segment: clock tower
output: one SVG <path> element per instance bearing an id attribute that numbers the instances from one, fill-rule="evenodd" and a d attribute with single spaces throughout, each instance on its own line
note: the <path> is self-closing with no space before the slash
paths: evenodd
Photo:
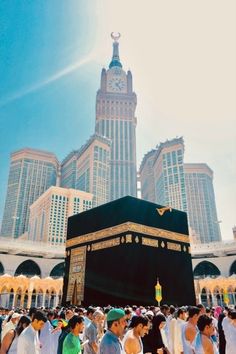
<path id="1" fill-rule="evenodd" d="M 125 72 L 122 68 L 119 56 L 119 43 L 120 33 L 112 33 L 111 36 L 113 40 L 113 54 L 108 70 L 103 68 L 101 74 L 101 83 L 100 88 L 97 93 L 96 102 L 96 132 L 100 135 L 108 137 L 111 141 L 110 170 L 110 201 L 128 195 L 137 196 L 136 157 L 136 122 L 135 111 L 137 102 L 136 95 L 133 91 L 132 79 L 132 75 L 130 71 Z"/>

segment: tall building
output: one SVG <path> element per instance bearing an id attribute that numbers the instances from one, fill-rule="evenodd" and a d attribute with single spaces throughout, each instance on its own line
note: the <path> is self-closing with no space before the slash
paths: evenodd
<path id="1" fill-rule="evenodd" d="M 119 45 L 118 41 L 120 34 L 112 35 L 113 40 L 114 38 L 112 59 L 108 70 L 102 68 L 100 89 L 98 90 L 96 100 L 96 125 L 95 129 L 98 134 L 108 137 L 112 141 L 110 163 L 110 193 L 109 200 L 113 200 L 126 195 L 136 196 L 137 192 L 136 159 L 136 121 L 135 112 L 137 100 L 136 95 L 133 91 L 132 76 L 130 70 L 126 73 L 122 68 L 119 56 Z"/>
<path id="2" fill-rule="evenodd" d="M 155 188 L 155 202 L 162 205 L 166 205 L 187 212 L 187 201 L 185 185 L 184 168 L 184 144 L 182 136 L 181 138 L 177 138 L 161 143 L 157 146 L 157 150 L 153 162 L 153 169 Z"/>
<path id="3" fill-rule="evenodd" d="M 33 241 L 47 242 L 53 245 L 62 245 L 65 243 L 67 231 L 67 221 L 68 217 L 92 208 L 92 194 L 73 189 L 55 187 L 51 187 L 46 191 L 30 206 L 30 212 L 28 238 Z"/>
<path id="4" fill-rule="evenodd" d="M 145 154 L 141 164 L 139 173 L 140 177 L 141 189 L 141 198 L 151 202 L 155 202 L 155 184 L 154 175 L 153 164 L 156 154 L 157 151 L 158 150 L 154 149 Z"/>
<path id="5" fill-rule="evenodd" d="M 216 242 L 221 240 L 221 236 L 217 214 L 213 183 L 213 171 L 209 168 L 207 164 L 201 163 L 188 163 L 184 165 L 185 181 L 187 197 L 188 211 L 188 221 L 193 233 L 200 241 L 202 243 Z"/>
<path id="6" fill-rule="evenodd" d="M 64 188 L 76 188 L 76 164 L 78 151 L 77 150 L 73 150 L 63 161 L 62 160 L 61 167 L 60 186 Z"/>
<path id="7" fill-rule="evenodd" d="M 55 155 L 49 152 L 27 148 L 11 153 L 11 160 L 6 200 L 2 224 L 1 235 L 4 236 L 10 236 L 16 238 L 28 230 L 29 212 L 29 208 L 31 204 L 51 186 L 56 185 L 59 165 L 58 161 Z"/>
<path id="8" fill-rule="evenodd" d="M 61 187 L 69 188 L 73 188 L 93 194 L 93 206 L 97 206 L 105 203 L 109 201 L 109 182 L 110 160 L 110 151 L 111 141 L 105 137 L 99 136 L 98 134 L 94 134 L 85 145 L 83 145 L 80 149 L 69 154 L 63 161 L 61 165 Z"/>

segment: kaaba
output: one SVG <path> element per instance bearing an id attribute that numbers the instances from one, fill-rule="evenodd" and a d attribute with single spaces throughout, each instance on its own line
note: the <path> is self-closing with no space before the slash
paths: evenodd
<path id="1" fill-rule="evenodd" d="M 85 306 L 92 305 L 125 305 L 129 304 L 144 305 L 157 305 L 155 298 L 155 287 L 158 277 L 162 290 L 162 303 L 181 305 L 195 304 L 195 298 L 193 276 L 188 231 L 187 214 L 181 211 L 162 206 L 143 200 L 127 196 L 73 216 L 68 219 L 68 226 L 66 248 L 66 265 L 63 290 L 63 304 L 74 303 L 72 299 L 76 293 L 76 302 Z"/>

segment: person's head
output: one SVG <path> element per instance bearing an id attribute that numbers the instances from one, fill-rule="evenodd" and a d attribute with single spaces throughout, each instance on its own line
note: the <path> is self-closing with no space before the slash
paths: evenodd
<path id="1" fill-rule="evenodd" d="M 230 310 L 228 306 L 225 306 L 223 311 L 226 316 L 229 316 Z"/>
<path id="2" fill-rule="evenodd" d="M 182 308 L 179 308 L 177 311 L 177 318 L 182 319 L 180 320 L 185 320 L 186 318 L 186 310 Z"/>
<path id="3" fill-rule="evenodd" d="M 166 322 L 166 317 L 162 314 L 157 314 L 157 315 L 153 317 L 152 324 L 152 328 L 154 332 L 158 331 L 158 332 L 165 326 Z"/>
<path id="4" fill-rule="evenodd" d="M 145 317 L 147 317 L 150 323 L 151 321 L 152 323 L 152 320 L 154 316 L 154 312 L 152 310 L 148 310 L 145 314 Z"/>
<path id="5" fill-rule="evenodd" d="M 28 327 L 31 322 L 31 319 L 30 321 L 29 317 L 23 315 L 20 319 L 15 330 L 16 330 L 17 337 L 18 336 L 19 336 L 23 330 L 27 327 Z"/>
<path id="6" fill-rule="evenodd" d="M 50 322 L 54 319 L 55 315 L 56 314 L 52 311 L 49 311 L 47 314 L 47 318 Z"/>
<path id="7" fill-rule="evenodd" d="M 118 337 L 123 335 L 125 328 L 127 325 L 127 323 L 124 310 L 117 308 L 112 308 L 107 314 L 107 323 L 108 329 L 114 333 Z"/>
<path id="8" fill-rule="evenodd" d="M 169 314 L 173 316 L 176 310 L 174 306 L 172 304 L 169 309 Z"/>
<path id="9" fill-rule="evenodd" d="M 79 315 L 79 316 L 83 316 L 85 311 L 83 308 L 76 308 L 75 311 L 75 313 Z"/>
<path id="10" fill-rule="evenodd" d="M 161 304 L 160 310 L 163 315 L 167 317 L 169 314 L 170 309 L 168 305 L 164 304 L 162 306 Z"/>
<path id="11" fill-rule="evenodd" d="M 204 305 L 200 304 L 199 304 L 195 307 L 199 308 L 200 312 L 200 315 L 205 314 L 206 310 Z"/>
<path id="12" fill-rule="evenodd" d="M 91 321 L 93 316 L 93 315 L 95 311 L 95 309 L 94 308 L 90 306 L 90 308 L 89 306 L 86 313 L 87 319 L 88 317 Z"/>
<path id="13" fill-rule="evenodd" d="M 43 312 L 41 311 L 36 311 L 33 316 L 32 321 L 32 327 L 37 331 L 41 330 L 46 322 L 47 322 L 47 318 Z"/>
<path id="14" fill-rule="evenodd" d="M 104 320 L 104 315 L 102 311 L 101 310 L 97 310 L 93 313 L 92 320 L 93 322 L 98 325 L 98 324 L 102 324 Z"/>
<path id="15" fill-rule="evenodd" d="M 31 321 L 34 315 L 37 311 L 37 308 L 36 307 L 32 307 L 29 309 L 29 313 L 28 314 L 31 319 Z"/>
<path id="16" fill-rule="evenodd" d="M 199 319 L 200 309 L 198 307 L 194 306 L 191 306 L 188 308 L 189 320 L 190 321 L 195 325 L 197 325 L 198 317 Z"/>
<path id="17" fill-rule="evenodd" d="M 205 310 L 205 314 L 209 317 L 213 316 L 212 315 L 212 312 L 210 308 L 208 307 L 206 307 Z"/>
<path id="18" fill-rule="evenodd" d="M 213 323 L 212 318 L 211 318 L 205 314 L 204 315 L 200 315 L 197 322 L 197 326 L 200 332 L 204 334 L 209 337 L 211 337 L 214 333 L 214 327 Z"/>
<path id="19" fill-rule="evenodd" d="M 126 308 L 125 310 L 125 314 L 126 318 L 127 321 L 131 319 L 132 315 L 132 312 L 130 308 Z"/>
<path id="20" fill-rule="evenodd" d="M 214 316 L 218 321 L 219 316 L 222 312 L 222 308 L 219 306 L 217 306 L 214 311 Z"/>
<path id="21" fill-rule="evenodd" d="M 84 327 L 84 317 L 75 315 L 69 320 L 68 325 L 70 328 L 72 333 L 77 336 L 83 331 Z"/>
<path id="22" fill-rule="evenodd" d="M 133 316 L 131 322 L 130 327 L 133 328 L 138 336 L 142 337 L 148 333 L 149 329 L 149 321 L 147 317 L 143 316 Z"/>
<path id="23" fill-rule="evenodd" d="M 236 311 L 234 310 L 232 311 L 231 312 L 231 321 L 232 325 L 236 326 Z"/>
<path id="24" fill-rule="evenodd" d="M 16 312 L 14 312 L 11 316 L 11 322 L 15 325 L 17 325 L 20 319 L 21 316 L 22 315 Z"/>
<path id="25" fill-rule="evenodd" d="M 74 313 L 71 309 L 67 309 L 65 315 L 66 320 L 70 320 L 74 315 Z"/>

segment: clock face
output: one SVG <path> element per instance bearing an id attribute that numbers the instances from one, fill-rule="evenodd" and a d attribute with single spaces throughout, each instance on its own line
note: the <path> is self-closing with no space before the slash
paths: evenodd
<path id="1" fill-rule="evenodd" d="M 119 77 L 115 77 L 111 78 L 108 82 L 108 89 L 113 92 L 120 92 L 124 91 L 125 87 L 125 84 L 124 79 L 123 79 Z"/>

